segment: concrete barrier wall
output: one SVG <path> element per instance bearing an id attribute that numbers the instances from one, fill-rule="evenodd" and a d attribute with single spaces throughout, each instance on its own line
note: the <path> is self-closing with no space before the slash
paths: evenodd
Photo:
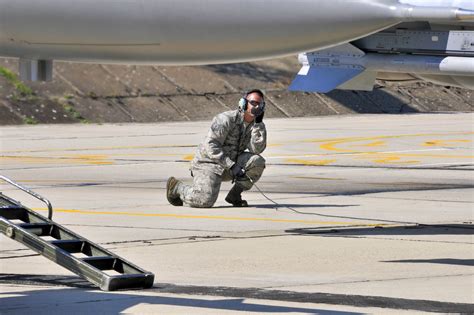
<path id="1" fill-rule="evenodd" d="M 373 92 L 335 91 L 327 94 L 288 92 L 287 87 L 299 69 L 296 56 L 280 59 L 250 63 L 193 67 L 130 66 L 83 64 L 56 62 L 53 83 L 32 82 L 24 84 L 11 77 L 11 73 L 17 74 L 17 60 L 0 58 L 0 124 L 72 123 L 143 122 L 210 120 L 218 112 L 236 108 L 238 100 L 245 89 L 259 88 L 266 92 L 268 105 L 266 117 L 291 117 L 369 113 L 400 113 L 466 111 L 474 111 L 474 91 L 438 86 L 422 82 L 403 82 L 398 84 L 379 81 Z"/>

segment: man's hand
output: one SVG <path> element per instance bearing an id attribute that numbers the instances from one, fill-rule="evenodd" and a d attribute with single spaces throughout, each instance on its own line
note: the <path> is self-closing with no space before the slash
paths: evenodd
<path id="1" fill-rule="evenodd" d="M 236 163 L 231 167 L 231 171 L 235 179 L 236 178 L 243 177 L 245 174 L 245 170 L 240 166 Z"/>
<path id="2" fill-rule="evenodd" d="M 260 115 L 255 118 L 255 123 L 261 123 L 263 119 L 264 115 L 264 113 L 263 111 Z"/>

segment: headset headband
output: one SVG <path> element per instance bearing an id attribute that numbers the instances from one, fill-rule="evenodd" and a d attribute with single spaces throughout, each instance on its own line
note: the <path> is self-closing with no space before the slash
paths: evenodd
<path id="1" fill-rule="evenodd" d="M 259 94 L 261 96 L 262 100 L 261 104 L 263 112 L 265 109 L 265 97 L 263 93 L 260 89 L 252 89 L 252 90 L 245 92 L 242 97 L 239 101 L 239 106 L 240 110 L 245 111 L 247 108 L 248 101 L 247 98 L 250 94 L 255 93 Z"/>

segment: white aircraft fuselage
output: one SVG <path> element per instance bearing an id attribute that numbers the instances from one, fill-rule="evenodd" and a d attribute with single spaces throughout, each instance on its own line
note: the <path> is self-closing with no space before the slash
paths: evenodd
<path id="1" fill-rule="evenodd" d="M 241 62 L 277 57 L 304 52 L 322 50 L 363 38 L 403 22 L 422 21 L 441 23 L 460 23 L 474 18 L 474 12 L 461 7 L 472 5 L 470 0 L 427 0 L 422 6 L 412 6 L 417 0 L 212 0 L 83 0 L 77 1 L 55 0 L 0 0 L 0 56 L 20 58 L 20 77 L 32 80 L 49 80 L 52 76 L 52 60 L 104 63 L 179 65 L 196 65 Z M 434 1 L 436 5 L 426 6 Z"/>
<path id="2" fill-rule="evenodd" d="M 0 56 L 15 57 L 27 59 L 48 59 L 77 61 L 170 64 L 181 65 L 237 62 L 276 57 L 329 47 L 364 36 L 409 19 L 407 7 L 394 0 L 191 0 L 86 0 L 76 1 L 54 0 L 0 0 Z"/>

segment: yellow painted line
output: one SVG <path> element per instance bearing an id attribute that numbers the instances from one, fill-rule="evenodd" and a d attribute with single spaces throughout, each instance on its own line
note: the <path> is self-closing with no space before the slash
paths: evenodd
<path id="1" fill-rule="evenodd" d="M 377 159 L 373 160 L 373 162 L 381 164 L 416 164 L 421 162 L 416 160 L 405 161 L 401 161 L 401 157 L 397 156 L 387 156 L 380 159 Z"/>
<path id="2" fill-rule="evenodd" d="M 443 158 L 460 158 L 473 159 L 474 155 L 450 155 L 423 153 L 396 153 L 385 152 L 387 153 L 381 152 L 366 152 L 358 154 L 364 159 L 366 155 L 369 158 L 371 158 L 379 156 L 383 157 L 384 156 L 410 157 L 424 157 Z"/>
<path id="3" fill-rule="evenodd" d="M 317 180 L 345 180 L 345 178 L 336 178 L 320 177 L 302 176 L 293 176 L 290 178 L 300 179 Z"/>
<path id="4" fill-rule="evenodd" d="M 185 155 L 183 158 L 183 160 L 189 161 L 193 160 L 194 156 L 194 154 L 189 154 L 191 155 Z"/>
<path id="5" fill-rule="evenodd" d="M 39 180 L 33 179 L 17 179 L 14 181 L 21 183 L 94 183 L 98 184 L 107 183 L 113 184 L 113 182 L 107 181 L 99 181 L 96 179 L 86 180 L 88 179 L 80 180 L 73 180 L 53 179 L 37 179 Z"/>
<path id="6" fill-rule="evenodd" d="M 331 156 L 338 155 L 335 153 L 320 153 L 316 154 L 287 154 L 283 155 L 279 154 L 265 154 L 265 158 L 268 159 L 285 159 L 299 157 L 306 158 L 327 156 Z"/>
<path id="7" fill-rule="evenodd" d="M 136 149 L 152 149 L 175 148 L 193 148 L 197 147 L 197 143 L 195 144 L 167 145 L 152 145 L 130 146 L 121 146 L 99 147 L 71 148 L 45 149 L 21 150 L 16 150 L 4 151 L 1 153 L 21 153 L 44 152 L 54 152 L 77 151 L 91 151 L 98 150 L 96 151 L 109 150 Z M 374 140 L 395 138 L 427 136 L 440 136 L 463 135 L 469 135 L 474 134 L 474 132 L 462 132 L 460 133 L 442 133 L 420 134 L 410 134 L 390 136 L 361 137 L 326 138 L 320 139 L 315 139 L 288 141 L 280 143 L 268 144 L 268 147 L 299 143 L 312 143 L 346 141 L 353 141 Z"/>
<path id="8" fill-rule="evenodd" d="M 36 157 L 20 156 L 0 156 L 0 160 L 4 163 L 12 161 L 12 162 L 19 161 L 29 163 L 45 163 L 58 162 L 58 160 L 51 158 Z M 65 162 L 60 160 L 59 160 L 59 162 Z"/>
<path id="9" fill-rule="evenodd" d="M 55 212 L 81 214 L 96 215 L 110 215 L 125 216 L 148 217 L 160 217 L 186 219 L 206 219 L 215 220 L 238 221 L 262 221 L 266 222 L 289 223 L 317 224 L 330 225 L 340 225 L 361 226 L 359 225 L 368 226 L 385 226 L 389 224 L 369 224 L 362 222 L 357 223 L 353 222 L 337 222 L 325 221 L 303 220 L 282 219 L 266 218 L 240 217 L 215 216 L 199 215 L 177 214 L 155 213 L 124 212 L 110 211 L 96 211 L 72 209 L 54 209 Z M 48 211 L 44 208 L 35 208 L 34 211 Z"/>
<path id="10" fill-rule="evenodd" d="M 114 162 L 109 160 L 107 155 L 87 155 L 81 154 L 83 155 L 77 155 L 71 156 L 72 159 L 77 160 L 81 163 L 91 164 L 96 165 L 107 165 L 114 164 Z"/>
<path id="11" fill-rule="evenodd" d="M 52 157 L 30 156 L 0 156 L 0 160 L 7 161 L 17 161 L 29 163 L 50 163 L 75 164 L 84 164 L 105 165 L 109 165 L 115 163 L 106 159 L 106 156 L 90 155 L 79 155 L 72 157 Z"/>
<path id="12" fill-rule="evenodd" d="M 102 165 L 107 165 L 116 164 L 113 160 L 114 157 L 127 157 L 142 156 L 154 157 L 158 156 L 177 157 L 181 157 L 182 154 L 150 154 L 118 154 L 96 155 L 87 155 L 83 154 L 75 155 L 68 155 L 46 156 L 10 155 L 6 155 L 0 156 L 0 160 L 9 161 L 19 161 L 29 163 L 57 163 L 57 162 L 66 164 L 71 163 L 91 164 Z M 192 160 L 193 155 L 189 155 L 184 157 L 185 161 L 188 156 L 191 158 L 188 160 Z"/>
<path id="13" fill-rule="evenodd" d="M 427 141 L 422 144 L 424 146 L 452 146 L 453 144 L 462 143 L 468 143 L 472 142 L 471 140 L 463 139 L 455 139 L 451 140 L 433 140 Z"/>
<path id="14" fill-rule="evenodd" d="M 315 139 L 311 139 L 305 140 L 302 142 L 317 143 L 323 142 L 342 141 L 352 141 L 373 140 L 388 139 L 397 138 L 410 137 L 433 136 L 442 136 L 465 135 L 474 135 L 474 132 L 454 132 L 452 133 L 422 133 L 412 134 L 392 135 L 388 135 L 364 137 L 349 137 L 333 138 Z"/>
<path id="15" fill-rule="evenodd" d="M 374 141 L 366 144 L 352 145 L 354 146 L 371 147 L 375 147 L 386 146 L 386 142 L 384 141 Z"/>
<path id="16" fill-rule="evenodd" d="M 51 149 L 43 149 L 27 150 L 23 150 L 5 151 L 1 153 L 22 153 L 43 152 L 55 152 L 78 151 L 95 151 L 112 150 L 135 149 L 151 149 L 174 148 L 193 148 L 197 146 L 197 144 L 190 145 L 188 144 L 184 144 L 180 145 L 153 145 L 131 146 L 122 146 L 100 147 L 73 148 Z"/>
<path id="17" fill-rule="evenodd" d="M 143 156 L 150 157 L 155 157 L 159 156 L 159 157 L 163 156 L 172 157 L 179 157 L 183 155 L 183 153 L 179 154 L 180 153 L 145 153 L 141 154 L 121 153 L 113 153 L 111 154 L 107 154 L 107 156 L 112 157 L 137 157 L 135 156 L 141 157 L 145 157 Z"/>
<path id="18" fill-rule="evenodd" d="M 356 137 L 342 138 L 329 140 L 321 144 L 320 148 L 324 150 L 331 151 L 350 153 L 358 152 L 353 150 L 341 149 L 334 146 L 341 144 L 345 144 L 353 142 L 368 141 L 373 141 L 383 139 L 394 139 L 411 137 L 440 136 L 465 135 L 474 134 L 473 132 L 466 132 L 464 133 L 450 133 L 442 134 L 444 133 L 422 134 L 410 134 L 400 135 L 386 136 L 364 137 Z M 309 140 L 305 142 L 321 142 L 323 141 L 317 140 Z"/>
<path id="19" fill-rule="evenodd" d="M 321 160 L 311 160 L 293 159 L 286 159 L 285 162 L 290 163 L 301 164 L 311 166 L 327 165 L 335 162 L 336 160 L 337 159 Z"/>

